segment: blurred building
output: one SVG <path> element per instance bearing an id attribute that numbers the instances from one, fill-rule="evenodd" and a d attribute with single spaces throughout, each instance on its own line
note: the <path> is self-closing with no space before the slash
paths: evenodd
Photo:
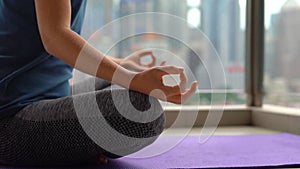
<path id="1" fill-rule="evenodd" d="M 221 88 L 228 87 L 226 88 L 243 89 L 244 87 L 244 77 L 245 45 L 244 41 L 245 33 L 241 30 L 240 15 L 240 10 L 239 1 L 235 0 L 202 0 L 202 28 L 204 33 L 206 34 L 220 56 L 223 65 L 224 65 L 226 76 L 227 82 L 227 86 L 222 86 L 222 82 L 219 82 Z M 220 74 L 213 72 L 218 72 L 219 67 L 215 66 L 216 60 L 209 57 L 210 53 L 206 53 L 207 57 L 205 65 L 206 64 L 209 70 L 214 76 L 215 80 L 222 79 Z"/>
<path id="2" fill-rule="evenodd" d="M 294 0 L 288 0 L 282 8 L 280 13 L 278 14 L 278 18 L 276 28 L 274 35 L 274 42 L 275 60 L 273 66 L 272 73 L 274 77 L 278 77 L 283 78 L 289 83 L 289 92 L 295 92 L 298 88 L 300 86 L 299 82 L 300 78 L 300 68 L 299 70 L 300 58 L 299 56 L 300 50 L 299 46 L 300 42 L 300 36 L 299 32 L 300 28 L 300 20 L 297 18 L 300 17 L 300 7 L 298 3 Z"/>
<path id="3" fill-rule="evenodd" d="M 135 17 L 130 17 L 129 22 L 125 23 L 126 22 L 121 23 L 120 36 L 121 38 L 125 35 L 136 35 L 125 39 L 124 38 L 124 43 L 120 43 L 119 48 L 123 56 L 128 54 L 137 49 L 146 47 L 155 48 L 155 47 L 162 48 L 168 50 L 178 50 L 180 47 L 180 42 L 174 39 L 170 38 L 163 37 L 162 35 L 145 34 L 145 32 L 152 32 L 152 30 L 160 30 L 169 31 L 182 36 L 179 38 L 186 38 L 187 34 L 186 32 L 183 32 L 183 25 L 179 25 L 175 26 L 171 23 L 172 21 L 159 18 L 151 17 L 151 13 L 148 17 L 141 17 L 137 16 Z M 148 12 L 157 12 L 169 14 L 184 18 L 186 14 L 186 1 L 177 1 L 171 5 L 169 1 L 153 0 L 120 0 L 120 8 L 119 17 L 124 17 L 131 15 Z"/>
<path id="4" fill-rule="evenodd" d="M 101 34 L 98 41 L 101 42 L 101 47 L 105 46 L 105 42 L 112 42 L 119 41 L 114 48 L 115 52 L 113 56 L 120 57 L 124 57 L 139 49 L 146 48 L 155 48 L 164 49 L 177 55 L 190 68 L 190 72 L 197 76 L 196 78 L 201 81 L 199 87 L 207 89 L 211 87 L 209 78 L 213 78 L 217 83 L 216 87 L 221 88 L 228 87 L 226 88 L 244 89 L 244 61 L 245 57 L 244 50 L 244 40 L 245 34 L 240 25 L 240 8 L 238 0 L 201 0 L 195 6 L 195 1 L 177 0 L 170 4 L 170 1 L 154 0 L 88 0 L 86 21 L 83 33 L 84 37 L 88 37 L 98 29 L 114 19 L 129 16 L 135 14 L 147 12 L 159 12 L 174 15 L 180 18 L 189 20 L 189 12 L 193 10 L 200 15 L 192 18 L 192 22 L 198 23 L 195 28 L 185 29 L 187 25 L 176 24 L 173 20 L 164 20 L 163 18 L 145 17 L 131 17 L 125 22 L 120 22 L 119 26 Z M 227 86 L 225 86 L 218 69 L 222 68 L 216 65 L 217 62 L 216 57 L 210 57 L 212 53 L 207 53 L 206 46 L 208 42 L 203 35 L 199 35 L 197 28 L 203 31 L 209 38 L 219 54 L 227 76 Z M 172 37 L 165 37 L 161 35 L 148 34 L 144 32 L 151 32 L 152 29 L 158 30 L 169 31 L 176 35 L 179 39 L 172 39 Z M 187 46 L 179 40 L 187 40 L 192 46 Z M 177 65 L 174 59 L 169 59 L 167 63 Z M 206 68 L 210 71 L 212 77 L 208 77 Z M 133 35 L 125 38 L 125 35 Z M 194 51 L 189 49 L 191 47 Z M 199 52 L 201 56 L 198 56 Z"/>
<path id="5" fill-rule="evenodd" d="M 278 67 L 274 66 L 276 63 L 277 65 L 276 61 L 278 58 L 277 52 L 275 50 L 275 44 L 276 36 L 278 28 L 278 19 L 279 14 L 272 14 L 270 18 L 270 26 L 266 29 L 265 34 L 265 74 L 267 77 L 265 78 L 269 78 L 271 79 L 275 77 L 278 70 Z"/>

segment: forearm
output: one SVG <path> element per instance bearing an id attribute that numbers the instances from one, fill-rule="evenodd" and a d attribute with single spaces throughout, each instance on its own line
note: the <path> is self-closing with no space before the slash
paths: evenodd
<path id="1" fill-rule="evenodd" d="M 56 30 L 54 29 L 43 36 L 45 46 L 48 52 L 61 59 L 71 66 L 76 68 L 84 72 L 112 82 L 128 88 L 128 79 L 132 78 L 135 74 L 125 69 L 119 65 L 120 60 L 116 58 L 111 58 L 106 56 L 90 45 L 81 37 L 78 34 L 67 28 L 63 29 L 60 28 Z"/>

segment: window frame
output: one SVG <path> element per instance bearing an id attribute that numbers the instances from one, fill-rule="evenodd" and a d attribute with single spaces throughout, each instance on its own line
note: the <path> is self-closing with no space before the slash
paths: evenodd
<path id="1" fill-rule="evenodd" d="M 256 107 L 262 107 L 263 103 L 263 97 L 264 93 L 263 86 L 264 62 L 264 41 L 265 37 L 264 36 L 265 32 L 264 25 L 264 0 L 247 0 L 246 27 L 246 64 L 245 62 L 246 70 L 246 86 L 245 86 L 247 97 L 247 106 Z"/>

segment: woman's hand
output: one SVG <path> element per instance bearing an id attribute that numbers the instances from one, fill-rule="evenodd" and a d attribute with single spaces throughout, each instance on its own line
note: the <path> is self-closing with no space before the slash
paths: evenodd
<path id="1" fill-rule="evenodd" d="M 179 68 L 174 66 L 160 66 L 158 67 L 154 67 L 146 70 L 137 74 L 133 79 L 131 84 L 130 89 L 138 91 L 145 94 L 150 95 L 159 99 L 163 101 L 166 101 L 171 102 L 177 104 L 182 104 L 186 102 L 189 98 L 193 96 L 197 89 L 198 83 L 197 81 L 193 82 L 190 88 L 186 90 L 187 78 L 183 68 Z M 163 83 L 163 76 L 167 75 L 171 75 L 169 74 L 180 74 L 180 84 L 176 86 L 165 86 Z"/>
<path id="2" fill-rule="evenodd" d="M 125 68 L 132 70 L 139 71 L 139 72 L 142 71 L 146 70 L 152 67 L 156 66 L 156 64 L 157 58 L 154 56 L 153 51 L 146 50 L 148 51 L 144 51 L 132 54 L 125 58 L 120 61 L 120 65 Z M 141 59 L 147 56 L 151 56 L 152 62 L 148 64 L 142 64 Z M 166 61 L 163 61 L 160 65 L 160 66 L 164 66 L 166 63 Z"/>

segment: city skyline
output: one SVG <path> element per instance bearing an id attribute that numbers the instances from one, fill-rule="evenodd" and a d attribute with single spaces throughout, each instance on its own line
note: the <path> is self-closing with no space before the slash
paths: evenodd
<path id="1" fill-rule="evenodd" d="M 300 10 L 299 5 L 296 0 L 286 0 L 282 5 L 279 12 L 275 13 L 270 16 L 271 21 L 268 29 L 266 29 L 265 48 L 265 79 L 264 83 L 266 95 L 264 100 L 268 103 L 289 106 L 300 107 L 300 77 L 299 79 L 300 70 L 296 68 L 300 62 L 299 56 L 298 55 L 300 52 L 298 45 L 300 41 L 300 37 L 298 31 L 300 28 L 300 22 L 294 19 L 300 15 Z"/>
<path id="2" fill-rule="evenodd" d="M 214 44 L 220 55 L 223 60 L 225 70 L 228 71 L 226 77 L 231 89 L 240 89 L 242 92 L 244 88 L 244 73 L 245 48 L 244 42 L 245 30 L 240 27 L 245 9 L 241 7 L 241 2 L 247 2 L 244 0 L 235 1 L 206 0 L 206 2 L 215 2 L 215 4 L 207 6 L 203 9 L 198 5 L 199 10 L 202 12 L 202 17 L 207 17 L 211 19 L 201 19 L 202 25 L 198 28 L 208 35 Z M 120 11 L 120 5 L 116 5 L 114 1 L 104 1 L 90 0 L 89 8 L 93 9 L 87 18 L 87 27 L 85 32 L 92 33 L 107 23 L 117 18 L 138 12 L 163 12 L 178 16 L 182 18 L 186 18 L 189 7 L 183 0 L 181 4 L 171 6 L 165 1 L 151 0 L 139 0 L 139 4 L 127 4 L 123 1 L 125 3 Z M 269 24 L 276 23 L 277 17 L 282 11 L 281 10 L 284 5 L 289 6 L 298 6 L 300 0 L 266 0 L 266 14 L 267 15 L 271 13 Z M 276 53 L 272 44 L 272 39 L 278 35 L 272 34 L 278 26 L 274 25 L 266 27 L 266 49 L 269 53 L 265 54 L 266 62 L 266 73 L 273 74 L 270 65 L 277 69 L 278 67 L 274 64 L 275 60 L 274 57 Z M 197 46 L 199 50 L 203 50 L 202 40 L 196 38 L 197 32 L 192 29 L 186 32 L 182 32 L 179 26 L 174 27 L 166 22 L 161 22 L 162 29 L 171 29 L 179 34 L 184 38 L 188 38 Z M 174 46 L 175 42 L 171 40 L 167 40 L 163 38 L 159 39 L 150 39 L 148 42 L 141 36 L 135 39 L 140 39 L 140 41 L 129 41 L 131 44 L 124 42 L 128 46 L 139 43 L 145 47 L 151 45 L 155 45 L 163 47 Z M 201 79 L 204 83 L 207 79 L 203 77 L 205 73 L 200 73 L 203 69 L 194 63 L 196 62 L 188 57 L 194 53 L 183 50 L 178 50 L 174 52 L 187 61 L 188 64 L 199 68 L 192 68 L 193 71 L 199 73 L 198 79 Z M 132 24 L 127 25 L 128 30 L 136 32 L 147 30 L 149 26 L 155 26 L 152 18 L 146 19 L 139 21 L 132 21 Z M 283 89 L 283 84 L 287 82 L 270 77 L 265 85 L 278 84 L 281 92 L 290 93 L 289 88 Z M 116 29 L 109 32 L 103 35 L 106 41 L 110 41 L 114 37 L 119 34 L 120 30 Z M 203 52 L 202 59 L 208 60 L 209 56 Z M 213 67 L 214 60 L 210 60 L 209 67 Z M 238 2 L 233 5 L 229 5 L 224 2 Z M 117 54 L 113 56 L 123 57 L 127 54 Z M 271 1 L 275 4 L 272 6 L 268 5 Z M 230 29 L 234 30 L 234 34 L 229 32 Z M 204 0 L 202 0 L 201 5 L 205 5 Z M 233 40 L 236 38 L 242 38 L 239 40 Z M 288 65 L 285 69 L 291 68 Z M 123 10 L 123 15 L 119 13 Z M 135 0 L 126 0 L 128 2 Z M 202 83 L 200 87 L 205 85 Z M 124 49 L 128 49 L 126 46 Z M 241 51 L 236 51 L 238 49 Z"/>

